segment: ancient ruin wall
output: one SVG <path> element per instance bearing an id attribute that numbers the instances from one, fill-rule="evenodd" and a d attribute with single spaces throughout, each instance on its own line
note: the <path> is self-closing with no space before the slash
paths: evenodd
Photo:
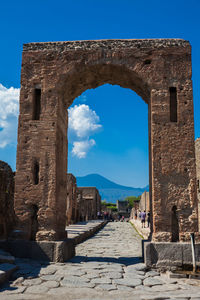
<path id="1" fill-rule="evenodd" d="M 197 188 L 198 204 L 198 210 L 200 213 L 200 138 L 197 138 L 195 142 L 195 151 L 196 161 L 196 165 L 197 181 Z M 200 214 L 198 214 L 199 220 L 199 231 L 200 229 Z"/>
<path id="2" fill-rule="evenodd" d="M 97 212 L 101 210 L 101 198 L 97 189 L 95 188 L 97 187 L 79 187 L 79 191 L 81 191 L 82 198 L 85 204 L 84 215 L 86 220 L 96 219 L 97 217 Z"/>
<path id="3" fill-rule="evenodd" d="M 142 212 L 143 211 L 145 210 L 147 213 L 150 209 L 150 205 L 149 192 L 146 192 L 146 191 L 142 193 L 141 198 L 139 204 L 139 208 Z"/>
<path id="4" fill-rule="evenodd" d="M 67 221 L 67 225 L 76 223 L 78 220 L 78 215 L 77 198 L 77 194 L 76 177 L 71 174 L 67 174 L 67 194 L 66 211 Z"/>
<path id="5" fill-rule="evenodd" d="M 0 238 L 4 239 L 8 237 L 12 230 L 15 223 L 14 204 L 14 174 L 10 166 L 6 163 L 2 161 L 0 161 Z"/>
<path id="6" fill-rule="evenodd" d="M 29 220 L 30 216 L 30 207 L 34 207 L 37 212 L 38 230 L 36 236 L 37 240 L 48 239 L 56 240 L 65 237 L 66 209 L 67 139 L 67 108 L 72 104 L 74 99 L 87 89 L 94 88 L 106 83 L 115 84 L 134 90 L 149 105 L 149 147 L 150 195 L 153 219 L 152 228 L 154 241 L 172 241 L 172 215 L 178 218 L 179 240 L 189 240 L 189 232 L 198 232 L 197 225 L 197 206 L 194 140 L 193 103 L 191 72 L 191 48 L 188 41 L 176 39 L 148 39 L 146 40 L 109 40 L 68 42 L 34 43 L 24 45 L 22 61 L 20 103 L 15 202 L 15 209 L 21 225 L 21 231 L 26 239 L 30 238 Z"/>

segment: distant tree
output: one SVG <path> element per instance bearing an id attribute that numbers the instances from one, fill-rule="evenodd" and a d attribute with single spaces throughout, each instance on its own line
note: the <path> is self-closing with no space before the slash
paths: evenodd
<path id="1" fill-rule="evenodd" d="M 134 196 L 129 196 L 125 198 L 126 199 L 124 200 L 129 202 L 129 206 L 132 207 L 134 206 L 134 202 L 136 201 L 140 201 L 141 197 L 142 196 L 136 196 L 138 197 Z"/>
<path id="2" fill-rule="evenodd" d="M 108 203 L 104 200 L 101 202 L 103 206 L 105 206 L 110 210 L 113 212 L 116 212 L 117 211 L 116 204 L 112 203 Z"/>

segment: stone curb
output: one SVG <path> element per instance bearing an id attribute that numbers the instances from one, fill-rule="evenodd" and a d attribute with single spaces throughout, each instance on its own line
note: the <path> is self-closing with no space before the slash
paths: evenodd
<path id="1" fill-rule="evenodd" d="M 68 226 L 66 229 L 68 233 L 68 239 L 73 240 L 74 244 L 76 245 L 83 242 L 84 241 L 95 234 L 98 231 L 104 227 L 107 223 L 107 221 L 103 221 L 94 223 L 93 222 L 89 222 L 84 225 L 82 224 L 84 223 L 77 223 L 73 225 Z M 77 233 L 72 233 L 73 229 L 74 229 L 80 225 L 84 226 L 86 227 L 81 229 L 83 230 L 77 231 Z M 89 227 L 88 225 L 89 223 Z"/>
<path id="2" fill-rule="evenodd" d="M 130 222 L 134 227 L 135 229 L 138 233 L 143 239 L 148 239 L 150 232 L 147 228 L 142 229 L 140 225 L 139 227 L 139 223 L 134 221 L 134 219 L 131 219 Z"/>

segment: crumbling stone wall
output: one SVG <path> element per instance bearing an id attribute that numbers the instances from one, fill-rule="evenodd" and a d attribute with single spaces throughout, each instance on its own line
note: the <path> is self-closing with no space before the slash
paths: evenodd
<path id="1" fill-rule="evenodd" d="M 144 191 L 146 192 L 142 193 L 141 198 L 139 204 L 139 209 L 142 211 L 144 211 L 144 209 L 147 213 L 150 209 L 150 205 L 149 192 Z"/>
<path id="2" fill-rule="evenodd" d="M 67 199 L 66 208 L 67 224 L 73 224 L 77 222 L 78 218 L 78 214 L 77 199 L 77 192 L 76 179 L 71 173 L 67 174 Z"/>
<path id="3" fill-rule="evenodd" d="M 77 197 L 78 213 L 78 221 L 82 221 L 80 222 L 86 221 L 86 202 L 84 196 L 83 198 L 83 193 L 82 189 L 78 188 L 77 189 Z"/>
<path id="4" fill-rule="evenodd" d="M 128 201 L 123 201 L 117 200 L 116 206 L 117 204 L 118 213 L 119 215 L 123 215 L 125 217 L 130 217 L 131 209 Z"/>
<path id="5" fill-rule="evenodd" d="M 14 174 L 12 171 L 11 167 L 6 163 L 2 161 L 0 161 L 0 238 L 7 238 L 13 228 L 15 222 L 14 205 Z"/>
<path id="6" fill-rule="evenodd" d="M 75 98 L 88 89 L 97 87 L 107 83 L 116 85 L 134 90 L 149 106 L 149 159 L 150 181 L 150 200 L 153 219 L 151 223 L 152 236 L 154 241 L 171 241 L 173 229 L 172 217 L 175 213 L 177 217 L 179 229 L 179 241 L 190 240 L 190 232 L 198 232 L 195 155 L 194 142 L 193 98 L 192 90 L 191 49 L 189 42 L 181 39 L 147 39 L 145 40 L 108 40 L 65 42 L 35 43 L 25 44 L 23 50 L 21 77 L 20 110 L 18 136 L 17 165 L 15 191 L 15 210 L 18 217 L 21 234 L 25 239 L 30 239 L 30 217 L 34 211 L 34 219 L 38 224 L 36 240 L 57 240 L 65 237 L 66 212 L 67 136 L 68 117 L 67 109 L 73 102 Z"/>
<path id="7" fill-rule="evenodd" d="M 81 191 L 82 199 L 82 203 L 84 203 L 84 207 L 82 207 L 82 214 L 81 212 L 82 218 L 83 218 L 87 221 L 88 220 L 96 219 L 97 217 L 97 212 L 100 211 L 101 211 L 101 197 L 98 190 L 97 191 L 96 187 L 79 187 L 79 191 Z"/>
<path id="8" fill-rule="evenodd" d="M 200 229 L 200 138 L 197 138 L 195 142 L 195 148 L 196 164 L 197 181 L 197 188 L 198 204 L 198 210 L 199 214 L 198 212 L 199 222 L 199 231 Z"/>

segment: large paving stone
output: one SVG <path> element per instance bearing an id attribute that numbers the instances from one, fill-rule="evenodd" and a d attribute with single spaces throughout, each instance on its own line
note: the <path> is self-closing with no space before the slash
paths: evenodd
<path id="1" fill-rule="evenodd" d="M 146 265 L 142 263 L 138 263 L 138 264 L 127 266 L 127 270 L 134 269 L 138 271 L 145 271 L 146 269 Z"/>
<path id="2" fill-rule="evenodd" d="M 142 283 L 141 279 L 131 279 L 133 280 L 124 278 L 122 279 L 113 279 L 113 281 L 115 284 L 128 286 L 130 287 L 134 287 L 142 284 Z"/>
<path id="3" fill-rule="evenodd" d="M 42 280 L 47 281 L 59 281 L 63 279 L 65 277 L 62 275 L 58 275 L 55 274 L 51 275 L 44 275 L 40 277 Z"/>
<path id="4" fill-rule="evenodd" d="M 81 281 L 73 281 L 65 279 L 63 279 L 60 283 L 61 286 L 65 287 L 80 288 L 86 287 L 93 288 L 95 287 L 95 284 L 93 283 Z"/>
<path id="5" fill-rule="evenodd" d="M 76 270 L 68 270 L 64 269 L 64 270 L 61 269 L 57 271 L 56 274 L 57 275 L 70 276 L 70 275 L 74 276 L 72 275 L 77 276 L 81 276 L 86 274 L 86 272 L 87 271 L 78 269 Z"/>
<path id="6" fill-rule="evenodd" d="M 96 285 L 93 283 L 91 283 L 89 279 L 85 278 L 78 277 L 72 276 L 68 276 L 70 277 L 65 277 L 60 283 L 61 286 L 68 287 L 75 287 L 79 288 L 84 287 L 93 287 Z"/>
<path id="7" fill-rule="evenodd" d="M 21 283 L 25 286 L 31 286 L 38 285 L 42 283 L 42 280 L 39 278 L 34 278 L 36 279 L 25 280 Z"/>
<path id="8" fill-rule="evenodd" d="M 178 290 L 179 288 L 179 286 L 175 284 L 165 284 L 163 285 L 156 285 L 152 286 L 152 291 L 162 292 L 163 291 L 171 291 Z"/>
<path id="9" fill-rule="evenodd" d="M 162 285 L 163 283 L 163 281 L 154 277 L 150 277 L 146 278 L 143 282 L 143 285 L 147 286 Z"/>
<path id="10" fill-rule="evenodd" d="M 133 290 L 133 288 L 127 286 L 119 285 L 118 284 L 117 289 L 120 291 L 132 292 Z"/>
<path id="11" fill-rule="evenodd" d="M 17 286 L 21 285 L 24 280 L 24 277 L 19 277 L 11 283 L 11 286 Z"/>
<path id="12" fill-rule="evenodd" d="M 126 273 L 124 274 L 124 278 L 131 279 L 141 279 L 141 280 L 145 279 L 145 276 L 137 274 L 138 273 L 132 272 L 130 273 Z"/>
<path id="13" fill-rule="evenodd" d="M 8 287 L 0 289 L 0 298 L 1 300 L 1 295 L 7 295 L 12 294 L 10 295 L 15 294 L 19 294 L 23 293 L 26 289 L 26 287 L 24 286 L 19 286 L 21 287 L 16 287 L 6 288 Z"/>
<path id="14" fill-rule="evenodd" d="M 111 279 L 110 279 L 106 277 L 101 277 L 103 278 L 96 278 L 91 280 L 91 283 L 98 284 L 111 284 Z"/>
<path id="15" fill-rule="evenodd" d="M 48 287 L 40 285 L 36 286 L 31 286 L 26 289 L 25 293 L 36 294 L 40 294 L 47 293 L 49 289 Z"/>
<path id="16" fill-rule="evenodd" d="M 39 275 L 50 275 L 54 274 L 57 270 L 53 265 L 52 267 L 48 267 L 44 268 L 41 269 Z"/>
<path id="17" fill-rule="evenodd" d="M 62 279 L 65 280 L 73 281 L 82 282 L 90 282 L 90 279 L 88 278 L 76 276 L 70 275 L 66 276 Z"/>
<path id="18" fill-rule="evenodd" d="M 110 284 L 101 284 L 97 286 L 96 287 L 97 290 L 102 290 L 107 291 L 116 290 L 117 289 L 116 285 Z"/>
<path id="19" fill-rule="evenodd" d="M 153 271 L 148 271 L 145 275 L 145 277 L 150 277 L 159 276 L 160 275 L 157 271 L 151 270 Z"/>
<path id="20" fill-rule="evenodd" d="M 60 283 L 59 285 L 59 282 L 55 281 L 46 281 L 42 283 L 41 286 L 44 286 L 48 288 L 55 288 L 59 287 Z"/>
<path id="21" fill-rule="evenodd" d="M 112 279 L 118 279 L 122 278 L 122 273 L 118 272 L 108 272 L 104 273 L 101 273 L 102 278 L 103 277 L 106 277 Z"/>

